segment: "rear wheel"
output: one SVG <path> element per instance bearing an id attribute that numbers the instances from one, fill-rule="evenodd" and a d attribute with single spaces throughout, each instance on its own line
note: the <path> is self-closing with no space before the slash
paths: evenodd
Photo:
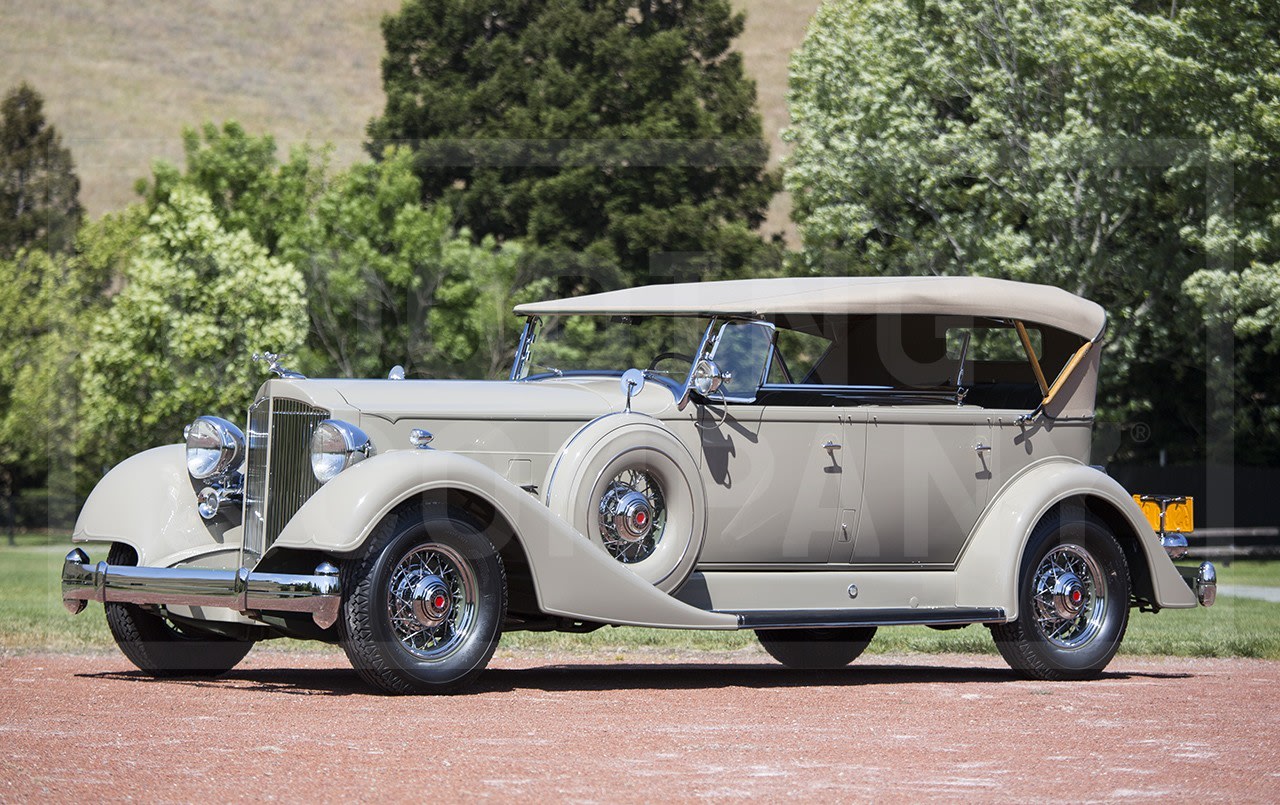
<path id="1" fill-rule="evenodd" d="M 340 642 L 355 669 L 367 682 L 388 693 L 449 693 L 466 685 L 484 670 L 498 643 L 506 611 L 507 591 L 502 560 L 480 525 L 465 514 L 438 504 L 427 504 L 386 519 L 369 538 L 360 558 L 343 566 L 342 586 L 345 594 L 339 625 Z"/>
<path id="2" fill-rule="evenodd" d="M 216 677 L 235 667 L 251 649 L 254 641 L 235 639 L 203 630 L 188 623 L 179 623 L 136 604 L 107 602 L 104 607 L 110 632 L 124 655 L 140 670 L 157 677 Z M 117 542 L 109 549 L 108 564 L 133 566 L 137 564 L 137 555 L 133 548 Z"/>
<path id="3" fill-rule="evenodd" d="M 1014 670 L 1026 678 L 1051 680 L 1096 678 L 1115 655 L 1128 625 L 1130 582 L 1124 552 L 1107 526 L 1095 516 L 1078 509 L 1061 509 L 1047 516 L 1032 533 L 1024 556 L 1018 584 L 1018 619 L 991 627 L 998 650 Z"/>
<path id="4" fill-rule="evenodd" d="M 763 647 L 771 656 L 789 668 L 814 670 L 842 668 L 853 661 L 867 648 L 876 631 L 875 627 L 808 629 L 757 629 L 756 634 Z"/>

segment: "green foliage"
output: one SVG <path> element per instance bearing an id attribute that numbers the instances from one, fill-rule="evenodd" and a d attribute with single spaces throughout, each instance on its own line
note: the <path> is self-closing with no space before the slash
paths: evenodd
<path id="1" fill-rule="evenodd" d="M 305 145 L 294 148 L 287 162 L 280 163 L 274 138 L 269 135 L 256 136 L 248 134 L 238 122 L 228 121 L 220 128 L 208 122 L 199 130 L 184 128 L 183 137 L 186 171 L 161 161 L 154 166 L 152 182 L 141 181 L 138 188 L 151 211 L 166 202 L 176 186 L 183 185 L 195 188 L 210 199 L 215 214 L 227 231 L 246 230 L 254 240 L 275 255 L 283 231 L 308 213 L 310 206 L 323 189 L 328 167 L 328 149 L 315 149 Z"/>
<path id="2" fill-rule="evenodd" d="M 12 260 L 0 260 L 0 491 L 26 490 L 31 494 L 46 496 L 46 507 L 72 495 L 76 481 L 70 435 L 75 427 L 78 386 L 77 357 L 88 339 L 89 322 L 105 305 L 104 293 L 113 276 L 116 262 L 104 252 L 103 244 L 136 236 L 137 229 L 127 216 L 109 216 L 81 230 L 75 254 L 50 254 L 36 249 L 20 251 Z"/>
<path id="3" fill-rule="evenodd" d="M 1280 266 L 1256 264 L 1241 271 L 1204 270 L 1194 273 L 1185 284 L 1187 295 L 1194 302 L 1198 316 L 1206 321 L 1220 342 L 1227 343 L 1234 336 L 1231 375 L 1236 393 L 1211 409 L 1218 430 L 1234 429 L 1237 433 L 1249 434 L 1251 438 L 1238 440 L 1234 447 L 1236 461 L 1243 464 L 1264 464 L 1280 458 L 1280 341 Z"/>
<path id="4" fill-rule="evenodd" d="M 386 112 L 370 124 L 371 152 L 380 159 L 385 142 L 404 142 L 417 150 L 415 165 L 425 199 L 446 201 L 478 240 L 526 238 L 535 250 L 586 255 L 619 266 L 634 280 L 649 278 L 651 254 L 664 253 L 711 254 L 710 260 L 694 261 L 693 270 L 721 267 L 733 273 L 755 257 L 762 244 L 751 229 L 760 224 L 777 180 L 764 169 L 766 158 L 753 83 L 744 77 L 741 57 L 729 48 L 744 23 L 725 0 L 583 2 L 579 0 L 410 2 L 382 24 L 388 50 L 383 65 Z M 712 155 L 709 166 L 699 163 L 698 151 L 719 142 L 730 152 Z M 560 277 L 581 268 L 560 265 Z"/>
<path id="5" fill-rule="evenodd" d="M 1273 264 L 1280 255 L 1280 204 L 1271 179 L 1280 142 L 1279 6 L 1249 2 L 1116 5 L 1108 0 L 1024 1 L 996 4 L 970 0 L 858 0 L 824 5 L 793 62 L 791 92 L 795 153 L 786 176 L 806 245 L 806 270 L 819 272 L 907 274 L 984 274 L 1054 284 L 1095 299 L 1111 314 L 1102 400 L 1113 416 L 1147 421 L 1155 432 L 1149 449 L 1168 447 L 1174 459 L 1203 455 L 1210 365 L 1201 319 L 1188 309 L 1182 284 L 1198 269 L 1215 269 L 1233 283 L 1232 262 Z M 1242 445 L 1264 436 L 1243 419 L 1236 437 Z"/>
<path id="6" fill-rule="evenodd" d="M 446 263 L 448 270 L 436 291 L 435 303 L 427 318 L 434 340 L 434 359 L 437 373 L 462 377 L 504 379 L 512 364 L 519 330 L 524 324 L 510 312 L 516 305 L 550 296 L 553 291 L 550 280 L 527 280 L 523 268 L 523 248 L 517 240 L 498 247 L 493 237 L 487 237 L 477 246 L 471 246 L 468 230 L 459 230 L 449 247 Z"/>
<path id="7" fill-rule="evenodd" d="M 296 269 L 268 255 L 244 230 L 228 232 L 218 220 L 208 196 L 181 184 L 153 212 L 124 271 L 125 288 L 113 298 L 109 309 L 93 329 L 82 362 L 80 436 L 83 455 L 96 464 L 112 465 L 143 447 L 177 441 L 184 426 L 196 413 L 212 413 L 239 421 L 261 379 L 261 370 L 251 365 L 250 354 L 267 349 L 290 351 L 298 348 L 307 334 L 303 279 Z"/>
<path id="8" fill-rule="evenodd" d="M 54 127 L 47 125 L 43 112 L 43 98 L 25 82 L 8 93 L 0 104 L 0 258 L 13 258 L 20 249 L 32 247 L 54 253 L 67 252 L 73 241 L 83 213 L 78 199 L 79 185 L 69 150 L 62 146 L 60 136 Z"/>
<path id="9" fill-rule="evenodd" d="M 467 231 L 455 229 L 451 210 L 442 204 L 422 207 L 420 182 L 411 170 L 411 153 L 404 149 L 389 149 L 380 162 L 357 165 L 334 179 L 318 197 L 308 215 L 290 223 L 281 239 L 280 256 L 302 269 L 307 281 L 311 329 L 304 366 L 349 376 L 381 376 L 394 364 L 402 364 L 411 376 L 433 370 L 456 373 L 461 362 L 488 376 L 510 358 L 514 337 L 508 337 L 515 322 L 508 303 L 519 287 L 516 265 L 518 247 L 498 248 L 491 239 L 474 246 Z"/>

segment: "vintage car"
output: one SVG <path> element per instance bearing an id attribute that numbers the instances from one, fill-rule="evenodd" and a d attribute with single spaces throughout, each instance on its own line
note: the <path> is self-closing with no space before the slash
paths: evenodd
<path id="1" fill-rule="evenodd" d="M 767 653 L 791 668 L 833 668 L 854 660 L 881 626 L 987 627 L 1016 673 L 1046 680 L 1099 675 L 1120 645 L 1131 612 L 1212 605 L 1216 586 L 1212 564 L 1177 569 L 1171 560 L 1185 553 L 1189 508 L 1183 499 L 1135 499 L 1089 459 L 1103 309 L 1063 290 L 990 278 L 773 278 L 651 286 L 523 305 L 515 313 L 527 318 L 508 381 L 407 380 L 398 366 L 386 380 L 307 379 L 278 365 L 248 410 L 247 427 L 201 415 L 186 428 L 185 442 L 144 451 L 108 472 L 85 503 L 72 539 L 102 545 L 107 558 L 95 564 L 76 547 L 61 571 L 64 602 L 73 613 L 103 601 L 111 631 L 127 658 L 150 674 L 219 674 L 233 667 L 258 639 L 283 636 L 338 642 L 365 681 L 390 693 L 458 690 L 485 669 L 504 630 L 588 631 L 607 625 L 755 631 Z"/>

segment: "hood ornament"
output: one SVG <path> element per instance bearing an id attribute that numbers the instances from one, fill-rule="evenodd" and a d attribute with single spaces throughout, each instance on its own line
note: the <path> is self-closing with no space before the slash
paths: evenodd
<path id="1" fill-rule="evenodd" d="M 267 362 L 269 371 L 284 379 L 306 379 L 305 375 L 285 367 L 280 363 L 280 359 L 288 357 L 286 354 L 279 354 L 268 352 L 254 353 L 252 357 L 253 362 Z"/>

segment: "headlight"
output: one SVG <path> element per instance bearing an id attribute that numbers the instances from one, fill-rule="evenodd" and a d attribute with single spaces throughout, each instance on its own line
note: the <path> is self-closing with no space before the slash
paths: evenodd
<path id="1" fill-rule="evenodd" d="M 355 464 L 374 454 L 374 450 L 371 441 L 367 435 L 355 426 L 343 421 L 328 419 L 318 425 L 311 439 L 311 461 L 313 472 L 318 481 L 325 483 Z"/>
<path id="2" fill-rule="evenodd" d="M 191 477 L 201 480 L 224 473 L 237 466 L 244 452 L 244 435 L 236 425 L 224 419 L 211 416 L 201 416 L 185 429 L 187 466 Z"/>

